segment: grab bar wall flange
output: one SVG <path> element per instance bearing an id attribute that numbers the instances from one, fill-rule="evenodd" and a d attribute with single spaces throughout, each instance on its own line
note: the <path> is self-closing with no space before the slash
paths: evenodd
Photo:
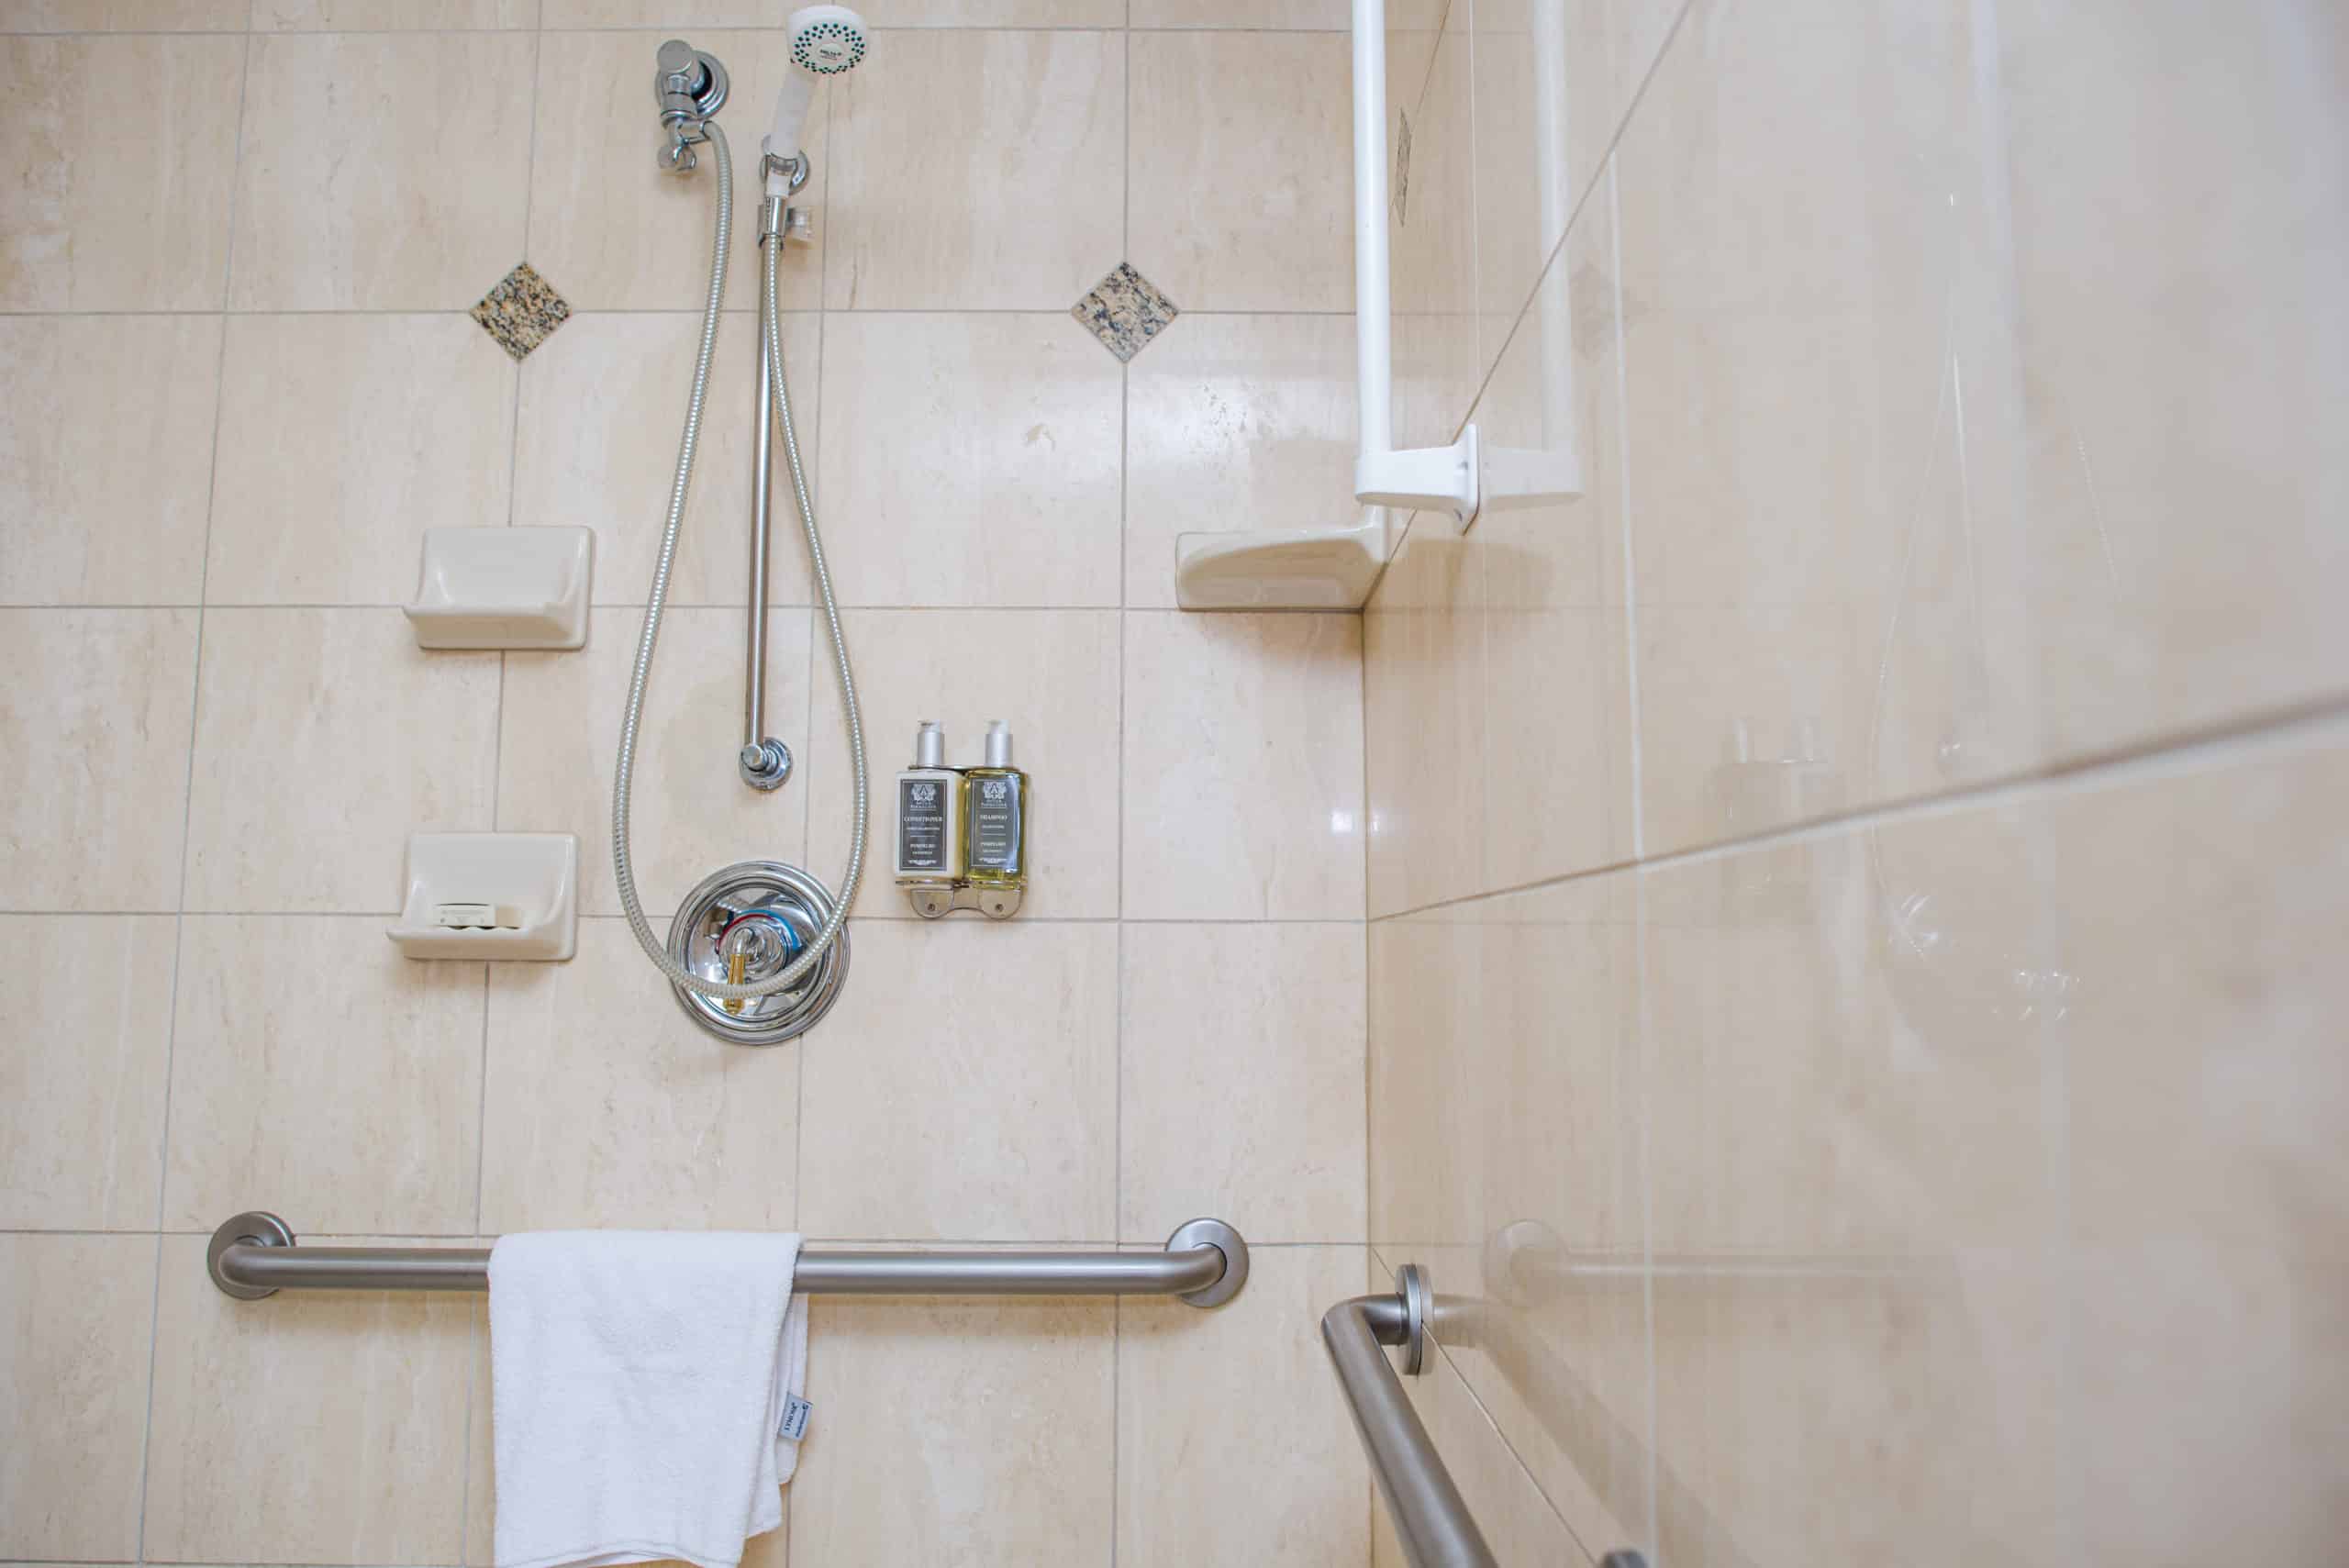
<path id="1" fill-rule="evenodd" d="M 229 1248 L 240 1245 L 291 1248 L 296 1245 L 296 1237 L 280 1217 L 265 1211 L 250 1211 L 235 1216 L 216 1229 L 207 1247 L 207 1270 L 215 1285 L 227 1295 L 243 1300 L 261 1299 L 275 1293 L 277 1286 L 254 1284 L 231 1275 L 225 1263 Z"/>
<path id="2" fill-rule="evenodd" d="M 817 1294 L 1169 1295 L 1200 1307 L 1217 1307 L 1237 1296 L 1248 1275 L 1247 1246 L 1236 1229 L 1220 1220 L 1201 1218 L 1178 1228 L 1160 1252 L 1087 1252 L 802 1250 L 794 1273 L 795 1291 Z M 487 1290 L 489 1248 L 424 1249 L 304 1246 L 282 1218 L 262 1210 L 234 1216 L 216 1230 L 207 1250 L 207 1269 L 216 1286 L 237 1299 L 261 1299 L 284 1289 Z"/>

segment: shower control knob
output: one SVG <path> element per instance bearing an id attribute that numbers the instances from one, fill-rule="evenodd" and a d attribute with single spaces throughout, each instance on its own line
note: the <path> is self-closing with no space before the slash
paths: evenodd
<path id="1" fill-rule="evenodd" d="M 691 93 L 696 85 L 699 74 L 698 59 L 693 47 L 682 39 L 670 39 L 661 44 L 657 55 L 657 67 L 672 90 Z"/>

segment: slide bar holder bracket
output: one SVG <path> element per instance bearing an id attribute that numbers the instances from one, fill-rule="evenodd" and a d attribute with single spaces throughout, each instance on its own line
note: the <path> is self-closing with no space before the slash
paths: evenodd
<path id="1" fill-rule="evenodd" d="M 861 1251 L 802 1249 L 794 1275 L 795 1293 L 885 1295 L 1172 1295 L 1197 1307 L 1219 1307 L 1239 1294 L 1248 1274 L 1248 1250 L 1238 1230 L 1218 1219 L 1199 1218 L 1176 1229 L 1162 1252 L 939 1251 Z M 207 1270 L 216 1287 L 237 1299 L 261 1299 L 284 1289 L 487 1291 L 489 1248 L 417 1249 L 302 1246 L 284 1219 L 262 1210 L 237 1215 L 216 1230 L 207 1250 Z"/>

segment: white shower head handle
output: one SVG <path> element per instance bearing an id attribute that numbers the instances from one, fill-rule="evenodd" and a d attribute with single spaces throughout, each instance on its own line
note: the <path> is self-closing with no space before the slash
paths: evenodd
<path id="1" fill-rule="evenodd" d="M 817 4 L 796 11 L 788 21 L 793 62 L 777 97 L 770 131 L 763 145 L 769 159 L 793 160 L 799 158 L 803 131 L 818 82 L 823 77 L 846 73 L 864 59 L 869 35 L 862 16 L 843 6 Z M 787 195 L 782 177 L 769 162 L 766 190 L 769 195 Z"/>

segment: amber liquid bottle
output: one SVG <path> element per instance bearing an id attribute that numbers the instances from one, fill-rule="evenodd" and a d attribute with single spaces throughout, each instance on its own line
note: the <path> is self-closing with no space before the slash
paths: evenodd
<path id="1" fill-rule="evenodd" d="M 988 917 L 1001 919 L 1018 911 L 1027 882 L 1028 833 L 1031 823 L 1029 776 L 1013 765 L 1011 733 L 1000 720 L 991 722 L 985 741 L 985 763 L 963 773 L 965 881 L 976 892 L 978 906 Z"/>

